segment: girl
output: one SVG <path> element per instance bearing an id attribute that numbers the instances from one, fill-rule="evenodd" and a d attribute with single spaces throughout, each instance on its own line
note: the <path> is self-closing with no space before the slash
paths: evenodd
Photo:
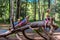
<path id="1" fill-rule="evenodd" d="M 48 9 L 46 14 L 45 15 L 45 22 L 47 25 L 50 20 L 50 9 Z"/>

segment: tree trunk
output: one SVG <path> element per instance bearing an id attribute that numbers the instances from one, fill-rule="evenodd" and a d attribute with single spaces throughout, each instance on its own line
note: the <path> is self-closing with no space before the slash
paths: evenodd
<path id="1" fill-rule="evenodd" d="M 10 8 L 10 0 L 9 1 L 9 14 L 11 9 Z M 9 19 L 10 19 L 10 13 L 9 15 Z M 9 22 L 10 22 L 11 21 L 9 21 Z"/>
<path id="2" fill-rule="evenodd" d="M 17 15 L 16 13 L 17 20 L 20 16 L 20 0 L 17 0 Z"/>
<path id="3" fill-rule="evenodd" d="M 25 12 L 25 18 L 27 14 L 27 0 L 26 1 Z"/>
<path id="4" fill-rule="evenodd" d="M 14 19 L 13 21 L 14 17 L 14 1 L 12 0 L 10 0 L 10 18 L 11 28 L 12 26 L 14 30 Z"/>
<path id="5" fill-rule="evenodd" d="M 42 2 L 44 3 L 42 13 L 42 20 L 44 20 L 44 16 L 45 6 L 45 0 Z"/>
<path id="6" fill-rule="evenodd" d="M 42 10 L 42 20 L 44 20 L 44 7 Z"/>
<path id="7" fill-rule="evenodd" d="M 42 21 L 42 6 L 41 8 L 41 17 L 40 17 Z"/>
<path id="8" fill-rule="evenodd" d="M 38 15 L 40 21 L 40 0 L 38 0 L 38 13 L 39 17 Z"/>
<path id="9" fill-rule="evenodd" d="M 55 1 L 54 5 L 55 3 L 54 7 L 55 6 L 54 16 L 54 20 L 55 22 L 55 18 L 56 10 L 56 0 Z"/>
<path id="10" fill-rule="evenodd" d="M 48 7 L 50 10 L 50 0 L 48 0 Z"/>
<path id="11" fill-rule="evenodd" d="M 36 21 L 36 0 L 35 0 L 34 5 L 35 5 L 34 8 L 34 21 Z"/>

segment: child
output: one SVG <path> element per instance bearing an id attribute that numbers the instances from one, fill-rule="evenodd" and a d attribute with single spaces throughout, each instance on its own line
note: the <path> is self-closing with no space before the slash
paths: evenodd
<path id="1" fill-rule="evenodd" d="M 50 17 L 50 9 L 48 9 L 46 14 L 45 17 L 45 23 L 47 24 L 51 23 L 49 24 L 53 24 L 53 17 Z"/>
<path id="2" fill-rule="evenodd" d="M 14 27 L 26 25 L 29 21 L 29 16 L 26 16 L 24 20 L 23 20 L 18 24 Z"/>
<path id="3" fill-rule="evenodd" d="M 51 16 L 50 18 L 50 9 L 48 9 L 46 14 L 45 17 L 46 15 L 45 20 L 45 25 L 49 25 L 50 25 L 50 28 L 48 28 L 45 26 L 46 30 L 48 29 L 49 30 L 50 29 L 49 33 L 52 34 L 54 30 L 53 29 L 53 25 L 52 27 L 54 20 Z"/>
<path id="4" fill-rule="evenodd" d="M 19 18 L 17 22 L 14 22 L 14 26 L 15 28 L 19 26 L 21 27 L 22 26 L 26 25 L 29 21 L 29 16 L 26 16 L 24 20 L 20 21 L 20 20 Z M 8 29 L 11 31 L 12 28 Z"/>
<path id="5" fill-rule="evenodd" d="M 17 22 L 14 22 L 14 26 L 15 26 L 20 22 L 22 21 L 20 20 L 19 18 Z"/>
<path id="6" fill-rule="evenodd" d="M 48 24 L 50 20 L 50 9 L 47 9 L 47 11 L 45 15 L 45 28 L 47 30 L 48 30 L 50 29 L 46 27 L 47 23 Z"/>
<path id="7" fill-rule="evenodd" d="M 14 27 L 22 21 L 20 20 L 19 18 L 17 22 L 14 22 Z M 9 28 L 10 32 L 13 28 L 11 28 L 13 27 Z"/>
<path id="8" fill-rule="evenodd" d="M 45 22 L 47 25 L 50 20 L 50 9 L 48 9 L 46 14 L 45 17 Z"/>

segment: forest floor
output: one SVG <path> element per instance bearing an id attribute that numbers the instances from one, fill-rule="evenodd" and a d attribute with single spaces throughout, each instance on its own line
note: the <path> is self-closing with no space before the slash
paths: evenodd
<path id="1" fill-rule="evenodd" d="M 27 33 L 27 35 L 31 38 L 33 38 L 37 40 L 42 40 L 43 38 L 38 35 L 34 33 L 36 35 L 33 35 L 33 33 Z M 53 36 L 57 38 L 59 40 L 60 40 L 60 33 L 54 33 L 54 35 Z M 18 40 L 16 37 L 15 35 L 15 37 L 11 36 L 9 36 L 8 40 Z M 21 33 L 20 38 L 23 40 L 27 40 Z M 0 38 L 0 40 L 7 40 L 4 38 Z"/>

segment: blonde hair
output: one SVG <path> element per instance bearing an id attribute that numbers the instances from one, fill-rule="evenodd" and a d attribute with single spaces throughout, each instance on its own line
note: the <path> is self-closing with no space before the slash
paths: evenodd
<path id="1" fill-rule="evenodd" d="M 20 21 L 20 19 L 17 20 Z"/>

